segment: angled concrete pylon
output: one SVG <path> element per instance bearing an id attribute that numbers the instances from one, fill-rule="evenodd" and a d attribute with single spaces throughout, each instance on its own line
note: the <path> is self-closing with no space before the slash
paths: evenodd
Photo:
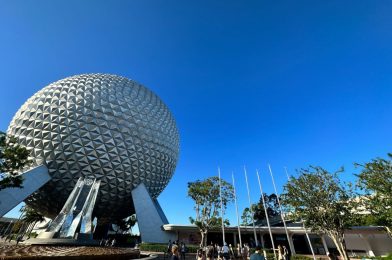
<path id="1" fill-rule="evenodd" d="M 149 193 L 144 184 L 142 183 L 132 190 L 132 197 L 136 213 L 137 222 L 139 227 L 141 238 L 143 242 L 160 243 L 166 243 L 170 240 L 175 240 L 177 234 L 164 231 L 162 227 L 164 224 L 168 224 L 168 221 L 157 200 L 152 198 Z"/>
<path id="2" fill-rule="evenodd" d="M 51 178 L 45 165 L 41 165 L 27 171 L 22 174 L 23 178 L 22 188 L 7 188 L 0 191 L 0 217 L 4 215 L 24 200 L 29 196 L 40 188 L 50 180 Z"/>
<path id="3" fill-rule="evenodd" d="M 80 230 L 78 236 L 83 236 L 84 239 L 92 239 L 93 232 L 92 225 L 92 214 L 95 204 L 100 185 L 100 181 L 95 179 L 85 178 L 80 177 L 73 190 L 69 196 L 61 211 L 45 231 L 40 233 L 37 238 L 49 239 L 52 238 L 74 238 L 78 229 Z"/>

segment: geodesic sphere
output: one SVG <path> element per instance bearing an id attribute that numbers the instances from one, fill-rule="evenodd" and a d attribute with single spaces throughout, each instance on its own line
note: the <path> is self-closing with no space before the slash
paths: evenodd
<path id="1" fill-rule="evenodd" d="M 26 200 L 27 204 L 37 209 L 47 216 L 52 217 L 58 214 L 75 185 L 80 176 L 102 180 L 94 211 L 95 216 L 107 218 L 124 217 L 134 212 L 131 196 L 131 190 L 143 181 L 152 197 L 156 198 L 167 185 L 175 169 L 179 151 L 179 136 L 175 121 L 167 106 L 152 92 L 136 82 L 123 77 L 106 74 L 84 74 L 67 78 L 53 83 L 39 91 L 25 102 L 13 118 L 7 133 L 14 136 L 29 150 L 34 165 L 46 164 L 52 179 L 40 189 Z"/>

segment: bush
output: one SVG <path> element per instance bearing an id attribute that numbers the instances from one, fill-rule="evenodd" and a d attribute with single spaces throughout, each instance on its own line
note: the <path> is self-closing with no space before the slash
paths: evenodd
<path id="1" fill-rule="evenodd" d="M 197 250 L 200 248 L 197 246 L 191 245 L 187 246 L 189 245 L 186 245 L 188 249 L 188 253 L 197 253 Z"/>
<path id="2" fill-rule="evenodd" d="M 380 260 L 392 260 L 392 253 L 389 253 L 387 256 L 383 257 L 375 257 L 375 259 Z"/>
<path id="3" fill-rule="evenodd" d="M 167 252 L 167 244 L 151 243 L 141 243 L 139 247 L 141 251 L 160 252 Z M 197 246 L 190 245 L 186 245 L 187 249 L 188 249 L 187 253 L 196 253 L 199 247 Z"/>
<path id="4" fill-rule="evenodd" d="M 139 247 L 141 251 L 161 252 L 167 252 L 167 244 L 149 243 L 141 243 Z"/>

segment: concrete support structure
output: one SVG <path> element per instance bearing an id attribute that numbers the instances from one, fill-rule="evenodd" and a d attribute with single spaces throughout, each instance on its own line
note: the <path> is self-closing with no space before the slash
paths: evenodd
<path id="1" fill-rule="evenodd" d="M 291 250 L 292 250 L 291 254 L 294 255 L 296 255 L 295 246 L 294 248 L 293 239 L 293 235 L 295 234 L 289 233 L 289 240 L 288 242 Z"/>
<path id="2" fill-rule="evenodd" d="M 329 254 L 328 245 L 327 247 L 326 239 L 325 235 L 322 235 L 321 238 L 322 243 L 326 254 L 327 256 Z"/>
<path id="3" fill-rule="evenodd" d="M 148 192 L 148 191 L 143 183 L 140 183 L 136 188 L 132 190 L 132 197 L 135 209 L 142 241 L 145 242 L 162 243 L 166 243 L 170 240 L 176 240 L 176 233 L 169 232 L 165 232 L 162 227 L 164 225 L 169 223 L 159 204 L 157 200 L 152 198 Z"/>
<path id="4" fill-rule="evenodd" d="M 265 248 L 264 235 L 264 234 L 260 232 L 260 242 L 262 247 Z"/>
<path id="5" fill-rule="evenodd" d="M 4 216 L 5 214 L 27 198 L 29 196 L 40 188 L 51 179 L 50 175 L 48 174 L 48 170 L 45 165 L 41 165 L 27 171 L 22 174 L 23 178 L 23 188 L 7 188 L 0 191 L 0 217 Z"/>
<path id="6" fill-rule="evenodd" d="M 92 214 L 101 182 L 94 179 L 84 178 L 80 177 L 73 190 L 69 196 L 61 211 L 50 225 L 45 232 L 40 233 L 37 238 L 45 239 L 58 238 L 74 238 L 78 229 L 78 238 L 87 239 L 92 239 L 93 232 L 92 225 Z"/>

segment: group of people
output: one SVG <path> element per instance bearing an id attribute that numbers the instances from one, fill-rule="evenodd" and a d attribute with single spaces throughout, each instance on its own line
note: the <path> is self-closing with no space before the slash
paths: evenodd
<path id="1" fill-rule="evenodd" d="M 215 244 L 211 243 L 210 245 L 203 248 L 201 248 L 197 251 L 196 258 L 198 260 L 211 260 L 216 259 L 223 260 L 227 260 L 235 258 L 235 253 L 231 244 L 227 245 L 226 241 L 222 247 L 217 244 Z"/>
<path id="2" fill-rule="evenodd" d="M 202 248 L 200 248 L 197 253 L 196 259 L 199 260 L 215 260 L 215 259 L 219 260 L 242 259 L 247 260 L 245 259 L 249 259 L 250 255 L 250 249 L 249 245 L 245 243 L 242 249 L 238 243 L 236 248 L 233 248 L 231 244 L 227 245 L 226 241 L 223 246 L 219 246 L 218 244 L 213 244 L 212 242 L 209 246 Z"/>
<path id="3" fill-rule="evenodd" d="M 286 247 L 286 246 L 282 245 L 284 246 L 278 245 L 278 248 L 276 249 L 278 258 L 278 260 L 287 260 L 291 259 L 289 257 L 289 253 Z"/>
<path id="4" fill-rule="evenodd" d="M 196 255 L 196 260 L 231 260 L 236 259 L 249 260 L 266 260 L 267 256 L 266 252 L 262 248 L 261 246 L 256 246 L 254 253 L 251 254 L 249 245 L 245 243 L 242 249 L 239 244 L 234 249 L 230 243 L 229 245 L 225 242 L 223 246 L 220 246 L 212 243 L 208 246 L 198 249 Z M 185 256 L 188 250 L 184 243 L 182 241 L 179 245 L 178 241 L 173 242 L 169 241 L 168 247 L 167 249 L 170 256 L 171 254 L 171 260 L 185 260 Z M 289 260 L 289 254 L 287 248 L 284 246 L 279 245 L 277 249 L 276 248 L 276 253 L 278 260 Z"/>
<path id="5" fill-rule="evenodd" d="M 186 253 L 188 252 L 188 249 L 183 241 L 180 244 L 178 240 L 173 242 L 173 244 L 171 240 L 170 239 L 167 248 L 167 253 L 172 256 L 171 257 L 172 260 L 177 260 L 182 259 L 180 260 L 185 260 Z"/>

